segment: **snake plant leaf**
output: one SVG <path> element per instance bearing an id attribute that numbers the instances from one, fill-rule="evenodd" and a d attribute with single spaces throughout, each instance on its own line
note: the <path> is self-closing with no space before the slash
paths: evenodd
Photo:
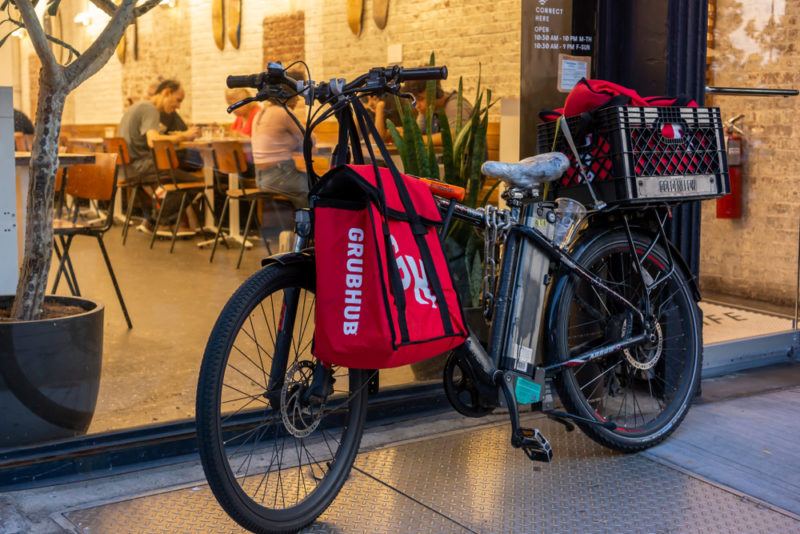
<path id="1" fill-rule="evenodd" d="M 403 136 L 407 150 L 410 168 L 407 172 L 411 175 L 429 177 L 431 173 L 428 168 L 428 161 L 424 139 L 419 126 L 412 112 L 410 105 L 406 102 L 402 100 L 400 109 L 403 126 Z"/>
<path id="2" fill-rule="evenodd" d="M 488 127 L 488 110 L 486 110 L 475 133 L 471 156 L 471 161 L 469 173 L 469 181 L 468 192 L 472 206 L 476 205 L 484 181 L 482 177 L 481 166 L 486 158 L 486 135 Z"/>
<path id="3" fill-rule="evenodd" d="M 396 97 L 396 101 L 397 109 L 402 121 L 404 142 L 407 158 L 407 164 L 405 169 L 406 173 L 414 175 L 419 175 L 420 170 L 416 152 L 416 145 L 413 138 L 414 133 L 413 129 L 416 125 L 415 121 L 411 112 L 410 104 Z"/>
<path id="4" fill-rule="evenodd" d="M 456 174 L 453 156 L 453 143 L 450 125 L 444 110 L 440 109 L 438 113 L 442 143 L 442 157 L 444 168 L 444 180 L 449 183 L 456 183 L 460 181 L 458 175 Z"/>
<path id="5" fill-rule="evenodd" d="M 436 154 L 433 143 L 432 136 L 428 135 L 427 138 L 427 163 L 429 175 L 427 177 L 438 180 L 440 177 L 438 164 Z"/>
<path id="6" fill-rule="evenodd" d="M 476 98 L 475 100 L 477 101 L 479 97 L 483 94 L 481 90 L 482 69 L 482 65 L 483 64 L 479 63 L 478 68 L 478 75 L 476 91 Z"/>
<path id="7" fill-rule="evenodd" d="M 462 127 L 459 131 L 454 142 L 454 159 L 457 164 L 464 156 L 468 146 L 471 144 L 468 142 L 470 135 L 476 129 L 479 124 L 482 101 L 482 95 L 479 96 L 466 123 Z"/>
<path id="8" fill-rule="evenodd" d="M 407 127 L 404 123 L 404 133 L 409 132 L 405 137 L 406 142 L 411 144 L 415 152 L 415 156 L 418 168 L 418 172 L 415 176 L 426 177 L 431 177 L 431 172 L 429 168 L 425 144 L 421 130 L 415 120 L 411 119 Z"/>
<path id="9" fill-rule="evenodd" d="M 457 95 L 457 114 L 455 127 L 456 135 L 462 130 L 463 114 L 463 77 L 459 76 L 459 81 Z"/>
<path id="10" fill-rule="evenodd" d="M 394 143 L 400 155 L 403 166 L 404 172 L 408 172 L 409 165 L 408 154 L 408 150 L 402 137 L 393 122 L 389 119 L 387 119 L 386 124 Z"/>

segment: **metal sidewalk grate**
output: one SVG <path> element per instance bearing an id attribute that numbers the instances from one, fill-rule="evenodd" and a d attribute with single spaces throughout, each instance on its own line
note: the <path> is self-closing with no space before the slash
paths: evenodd
<path id="1" fill-rule="evenodd" d="M 361 454 L 355 463 L 357 468 L 330 510 L 306 532 L 435 533 L 465 532 L 460 525 L 481 533 L 512 532 L 640 532 L 657 533 L 680 532 L 749 532 L 780 533 L 800 531 L 800 520 L 640 456 L 615 454 L 592 442 L 578 431 L 568 434 L 559 425 L 539 418 L 536 422 L 552 442 L 556 455 L 553 464 L 533 464 L 509 445 L 509 429 L 505 426 L 490 427 L 391 447 Z M 218 507 L 206 486 L 163 493 L 102 506 L 69 512 L 64 515 L 78 532 L 152 533 L 201 532 L 240 532 Z"/>

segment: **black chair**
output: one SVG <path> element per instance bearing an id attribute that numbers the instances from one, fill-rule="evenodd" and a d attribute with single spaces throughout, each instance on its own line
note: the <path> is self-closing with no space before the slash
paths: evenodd
<path id="1" fill-rule="evenodd" d="M 75 236 L 94 237 L 97 241 L 129 329 L 132 328 L 132 323 L 107 251 L 103 241 L 103 235 L 113 226 L 113 209 L 117 188 L 117 154 L 97 153 L 95 164 L 73 165 L 69 170 L 69 177 L 64 188 L 65 192 L 73 198 L 75 207 L 69 217 L 54 219 L 54 233 L 61 245 L 60 251 L 57 243 L 55 247 L 59 258 L 59 264 L 52 290 L 56 293 L 62 273 L 66 279 L 73 295 L 81 296 L 70 257 L 70 249 Z M 108 209 L 102 219 L 88 222 L 79 221 L 77 206 L 83 201 L 108 202 Z"/>

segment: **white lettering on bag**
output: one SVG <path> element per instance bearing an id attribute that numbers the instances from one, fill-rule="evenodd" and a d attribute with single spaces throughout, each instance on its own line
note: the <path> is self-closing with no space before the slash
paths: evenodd
<path id="1" fill-rule="evenodd" d="M 409 255 L 403 255 L 399 253 L 399 247 L 395 238 L 391 235 L 391 241 L 397 264 L 404 290 L 407 290 L 411 285 L 413 277 L 414 287 L 414 296 L 416 301 L 422 305 L 429 305 L 436 309 L 436 297 L 431 293 L 427 279 L 427 276 L 421 259 L 416 259 Z"/>
<path id="2" fill-rule="evenodd" d="M 363 272 L 364 232 L 361 228 L 351 228 L 348 232 L 348 242 L 345 281 L 347 289 L 345 289 L 343 331 L 344 335 L 357 335 L 360 317 L 362 297 Z"/>

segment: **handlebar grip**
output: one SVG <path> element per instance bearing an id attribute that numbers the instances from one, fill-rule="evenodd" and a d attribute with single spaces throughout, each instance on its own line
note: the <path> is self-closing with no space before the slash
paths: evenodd
<path id="1" fill-rule="evenodd" d="M 398 80 L 399 82 L 414 80 L 447 80 L 448 72 L 446 65 L 439 67 L 430 67 L 408 68 L 402 68 L 398 74 Z"/>
<path id="2" fill-rule="evenodd" d="M 258 89 L 262 78 L 262 74 L 253 74 L 249 75 L 228 75 L 226 82 L 228 88 L 251 88 Z"/>

